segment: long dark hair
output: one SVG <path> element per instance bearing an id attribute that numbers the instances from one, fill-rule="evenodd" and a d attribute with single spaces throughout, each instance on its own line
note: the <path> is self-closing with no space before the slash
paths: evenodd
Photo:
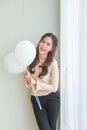
<path id="1" fill-rule="evenodd" d="M 52 62 L 55 55 L 56 50 L 58 42 L 58 40 L 56 36 L 54 34 L 50 33 L 46 33 L 46 34 L 42 36 L 39 42 L 40 43 L 44 38 L 49 37 L 52 39 L 53 48 L 52 51 L 49 52 L 45 61 L 43 64 L 43 65 L 38 66 L 42 68 L 42 72 L 38 75 L 39 78 L 43 78 L 41 77 L 44 76 L 48 73 L 48 67 L 51 63 Z M 33 62 L 28 66 L 28 71 L 29 69 L 30 73 L 34 74 L 35 72 L 34 68 L 39 62 L 39 43 L 36 49 L 36 56 Z"/>

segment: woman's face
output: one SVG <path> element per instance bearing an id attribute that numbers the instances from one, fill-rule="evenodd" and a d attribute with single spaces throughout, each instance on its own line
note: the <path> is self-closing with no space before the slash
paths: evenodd
<path id="1" fill-rule="evenodd" d="M 45 37 L 39 44 L 39 54 L 42 55 L 47 55 L 48 53 L 48 52 L 52 51 L 53 43 L 51 42 L 53 42 L 51 38 L 49 37 Z"/>

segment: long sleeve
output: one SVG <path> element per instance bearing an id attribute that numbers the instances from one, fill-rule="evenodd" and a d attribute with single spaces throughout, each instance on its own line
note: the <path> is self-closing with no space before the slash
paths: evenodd
<path id="1" fill-rule="evenodd" d="M 51 92 L 56 92 L 58 88 L 59 82 L 59 71 L 57 61 L 54 59 L 53 63 L 51 65 L 50 80 L 51 80 L 50 83 L 43 83 L 39 81 L 41 80 L 37 80 L 37 91 L 41 90 L 45 90 Z M 48 73 L 49 73 L 49 72 L 48 71 Z"/>

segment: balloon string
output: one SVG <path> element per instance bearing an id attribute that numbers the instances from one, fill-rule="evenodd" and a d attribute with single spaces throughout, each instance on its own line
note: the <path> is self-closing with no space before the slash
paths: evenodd
<path id="1" fill-rule="evenodd" d="M 32 88 L 32 90 L 34 94 L 36 100 L 40 109 L 41 110 L 42 110 L 42 106 L 41 106 L 39 98 L 37 94 L 33 85 L 31 86 Z"/>

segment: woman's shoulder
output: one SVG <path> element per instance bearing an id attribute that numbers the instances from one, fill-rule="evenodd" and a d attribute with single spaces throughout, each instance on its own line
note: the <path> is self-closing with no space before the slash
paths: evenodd
<path id="1" fill-rule="evenodd" d="M 54 65 L 59 63 L 58 62 L 54 57 L 53 60 L 52 64 Z"/>
<path id="2" fill-rule="evenodd" d="M 58 63 L 58 62 L 54 57 L 53 60 L 54 63 Z"/>
<path id="3" fill-rule="evenodd" d="M 51 67 L 53 67 L 58 66 L 58 63 L 56 59 L 54 58 L 50 66 Z"/>

